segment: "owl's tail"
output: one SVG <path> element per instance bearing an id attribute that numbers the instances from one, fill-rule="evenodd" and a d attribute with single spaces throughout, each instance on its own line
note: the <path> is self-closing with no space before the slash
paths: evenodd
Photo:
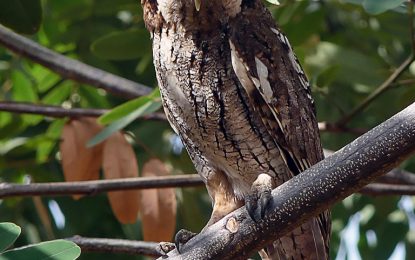
<path id="1" fill-rule="evenodd" d="M 303 224 L 283 237 L 273 242 L 273 244 L 269 245 L 259 253 L 263 260 L 282 260 L 289 259 L 324 260 L 329 259 L 329 240 L 330 234 L 327 234 L 326 227 L 321 225 L 320 218 L 326 219 L 328 212 Z"/>

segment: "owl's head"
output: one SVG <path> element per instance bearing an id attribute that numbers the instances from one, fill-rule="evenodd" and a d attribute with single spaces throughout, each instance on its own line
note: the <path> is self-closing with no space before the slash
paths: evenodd
<path id="1" fill-rule="evenodd" d="M 141 0 L 144 12 L 144 17 L 148 28 L 153 30 L 168 24 L 173 25 L 184 24 L 186 27 L 186 23 L 191 24 L 206 24 L 204 25 L 213 24 L 220 20 L 225 20 L 236 15 L 241 12 L 243 6 L 259 0 Z M 194 22 L 198 20 L 201 22 Z"/>

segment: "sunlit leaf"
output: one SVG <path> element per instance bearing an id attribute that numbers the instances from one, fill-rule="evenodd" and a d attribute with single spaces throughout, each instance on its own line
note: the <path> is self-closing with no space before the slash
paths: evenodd
<path id="1" fill-rule="evenodd" d="M 280 5 L 279 1 L 277 0 L 265 0 L 268 2 L 275 5 Z"/>
<path id="2" fill-rule="evenodd" d="M 137 98 L 133 100 L 124 103 L 114 108 L 110 111 L 104 114 L 98 118 L 98 122 L 102 124 L 108 124 L 114 122 L 114 121 L 126 116 L 131 113 L 132 113 L 137 109 L 141 107 L 147 103 L 152 101 L 153 100 L 158 100 L 159 98 L 159 93 L 158 89 L 155 89 L 150 95 Z"/>
<path id="3" fill-rule="evenodd" d="M 112 134 L 117 131 L 121 130 L 137 118 L 148 115 L 158 110 L 161 106 L 161 102 L 158 90 L 154 90 L 150 95 L 141 97 L 135 100 L 126 103 L 104 115 L 99 119 L 103 122 L 113 122 L 109 125 L 93 138 L 88 142 L 88 147 L 91 147 L 102 142 Z"/>
<path id="4" fill-rule="evenodd" d="M 365 9 L 368 13 L 375 14 L 379 14 L 391 9 L 393 9 L 399 6 L 404 2 L 407 0 L 364 0 L 363 5 Z"/>

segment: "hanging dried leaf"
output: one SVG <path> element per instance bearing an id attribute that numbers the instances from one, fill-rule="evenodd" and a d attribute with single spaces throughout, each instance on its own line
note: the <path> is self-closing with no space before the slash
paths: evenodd
<path id="1" fill-rule="evenodd" d="M 61 138 L 60 149 L 62 160 L 62 164 L 65 180 L 69 182 L 74 181 L 82 181 L 98 179 L 99 177 L 99 172 L 102 162 L 102 145 L 98 145 L 88 149 L 86 146 L 87 141 L 97 134 L 103 128 L 97 123 L 95 118 L 85 118 L 87 117 L 68 121 L 63 128 Z M 74 195 L 73 198 L 77 199 L 83 196 L 81 195 Z"/>
<path id="2" fill-rule="evenodd" d="M 125 138 L 122 133 L 116 132 L 109 137 L 104 143 L 103 156 L 103 171 L 106 179 L 108 179 L 138 177 L 138 167 L 136 158 L 132 147 Z M 125 191 L 108 192 L 108 196 L 112 210 L 119 221 L 125 224 L 130 223 L 134 223 L 137 219 L 139 208 L 139 190 L 127 190 Z"/>
<path id="3" fill-rule="evenodd" d="M 140 203 L 140 213 L 142 221 L 143 232 L 144 240 L 149 241 L 171 241 L 175 232 L 176 220 L 176 197 L 174 188 L 165 188 L 161 189 L 149 189 L 141 190 Z M 161 160 L 156 159 L 152 159 L 144 164 L 142 175 L 143 177 L 158 176 L 164 176 L 170 174 Z"/>

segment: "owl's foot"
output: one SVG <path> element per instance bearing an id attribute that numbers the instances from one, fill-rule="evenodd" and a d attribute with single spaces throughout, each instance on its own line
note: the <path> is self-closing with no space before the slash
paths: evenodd
<path id="1" fill-rule="evenodd" d="M 273 180 L 271 176 L 267 174 L 260 174 L 254 182 L 251 187 L 251 194 L 245 198 L 245 205 L 249 215 L 255 222 L 257 222 L 264 218 L 266 212 L 272 201 L 272 197 L 271 193 L 273 185 Z"/>
<path id="2" fill-rule="evenodd" d="M 178 252 L 181 253 L 181 251 L 180 251 L 183 245 L 187 243 L 190 239 L 197 235 L 197 233 L 194 233 L 190 231 L 183 229 L 182 229 L 178 231 L 175 236 L 175 245 Z"/>
<path id="3" fill-rule="evenodd" d="M 160 242 L 157 247 L 156 250 L 162 257 L 166 257 L 168 253 L 174 249 L 175 248 L 175 244 L 174 243 L 166 242 Z"/>

